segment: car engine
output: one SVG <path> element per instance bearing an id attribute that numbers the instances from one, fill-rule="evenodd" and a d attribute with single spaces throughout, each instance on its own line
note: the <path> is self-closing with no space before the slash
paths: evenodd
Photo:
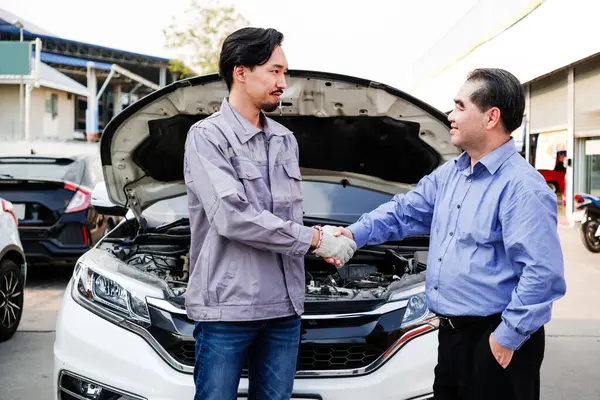
<path id="1" fill-rule="evenodd" d="M 359 249 L 348 263 L 341 268 L 337 268 L 311 253 L 305 255 L 306 285 L 306 300 L 374 300 L 383 296 L 391 285 L 396 286 L 417 275 L 422 275 L 426 268 L 427 251 L 412 250 L 391 246 L 376 246 L 369 248 Z M 152 275 L 165 281 L 177 297 L 185 294 L 189 276 L 189 247 L 183 248 L 179 245 L 135 244 L 127 246 L 112 244 L 107 248 L 114 256 L 141 271 Z"/>

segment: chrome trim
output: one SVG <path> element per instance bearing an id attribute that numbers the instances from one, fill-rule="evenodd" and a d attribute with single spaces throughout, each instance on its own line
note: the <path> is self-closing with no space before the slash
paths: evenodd
<path id="1" fill-rule="evenodd" d="M 428 393 L 430 394 L 414 397 L 406 400 L 434 400 L 434 394 L 432 393 Z"/>
<path id="2" fill-rule="evenodd" d="M 80 400 L 90 400 L 82 396 L 74 393 L 62 387 L 62 380 L 65 375 L 70 377 L 76 379 L 90 383 L 94 384 L 102 388 L 110 391 L 122 396 L 126 396 L 134 400 L 148 400 L 147 398 L 122 390 L 116 388 L 106 384 L 101 383 L 92 379 L 88 378 L 66 370 L 61 370 L 59 374 L 57 386 L 58 392 L 58 399 L 61 400 L 62 399 L 61 392 L 68 394 Z"/>
<path id="3" fill-rule="evenodd" d="M 151 305 L 162 310 L 175 314 L 183 315 L 187 315 L 186 310 L 175 306 L 167 300 L 153 297 L 146 297 L 146 302 Z"/>
<path id="4" fill-rule="evenodd" d="M 387 303 L 373 310 L 357 313 L 332 314 L 302 315 L 301 318 L 307 320 L 330 319 L 357 318 L 355 317 L 374 316 L 381 315 L 404 308 L 408 305 L 408 300 L 402 300 L 398 301 Z M 148 304 L 165 311 L 175 314 L 186 315 L 186 310 L 176 307 L 166 300 L 152 297 L 147 297 L 146 299 Z"/>
<path id="5" fill-rule="evenodd" d="M 381 315 L 404 308 L 408 305 L 408 300 L 403 300 L 387 303 L 373 310 L 364 312 L 355 313 L 333 314 L 304 315 L 301 316 L 302 319 L 309 320 L 335 319 L 354 318 L 368 316 L 376 316 Z"/>
<path id="6" fill-rule="evenodd" d="M 355 377 L 370 374 L 379 368 L 410 342 L 416 338 L 436 330 L 437 328 L 434 323 L 425 323 L 407 332 L 396 342 L 378 358 L 370 364 L 364 367 L 354 369 L 313 371 L 309 370 L 301 371 L 297 371 L 296 378 L 348 377 Z M 408 335 L 410 338 L 403 341 L 403 338 Z M 393 349 L 392 351 L 388 353 L 389 349 Z M 426 327 L 429 329 L 422 329 Z"/>

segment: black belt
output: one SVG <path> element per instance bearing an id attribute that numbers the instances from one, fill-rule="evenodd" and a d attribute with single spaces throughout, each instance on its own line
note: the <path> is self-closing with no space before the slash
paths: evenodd
<path id="1" fill-rule="evenodd" d="M 494 314 L 487 316 L 448 316 L 438 315 L 440 322 L 440 327 L 444 329 L 455 330 L 462 329 L 474 325 L 486 322 L 490 323 L 494 321 L 501 322 L 501 314 Z"/>

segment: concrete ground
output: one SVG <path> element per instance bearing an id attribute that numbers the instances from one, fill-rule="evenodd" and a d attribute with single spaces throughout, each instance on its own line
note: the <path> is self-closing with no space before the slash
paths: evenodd
<path id="1" fill-rule="evenodd" d="M 552 321 L 547 327 L 546 355 L 542 370 L 542 400 L 600 400 L 600 320 L 600 254 L 590 254 L 582 245 L 578 232 L 562 224 L 559 229 L 564 256 L 568 291 L 567 295 L 555 304 Z M 52 352 L 56 316 L 60 306 L 63 292 L 71 273 L 70 269 L 59 269 L 31 270 L 26 291 L 25 310 L 19 330 L 11 340 L 0 344 L 0 400 L 52 400 Z"/>

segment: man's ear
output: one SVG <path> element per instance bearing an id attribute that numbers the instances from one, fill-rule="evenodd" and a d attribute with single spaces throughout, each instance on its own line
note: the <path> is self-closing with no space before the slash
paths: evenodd
<path id="1" fill-rule="evenodd" d="M 485 116 L 484 126 L 485 126 L 487 130 L 492 130 L 498 126 L 501 122 L 501 111 L 496 107 L 492 107 L 485 113 L 486 117 Z"/>
<path id="2" fill-rule="evenodd" d="M 245 83 L 246 77 L 246 68 L 243 66 L 235 66 L 233 70 L 233 76 L 234 80 L 236 80 L 242 83 Z"/>

